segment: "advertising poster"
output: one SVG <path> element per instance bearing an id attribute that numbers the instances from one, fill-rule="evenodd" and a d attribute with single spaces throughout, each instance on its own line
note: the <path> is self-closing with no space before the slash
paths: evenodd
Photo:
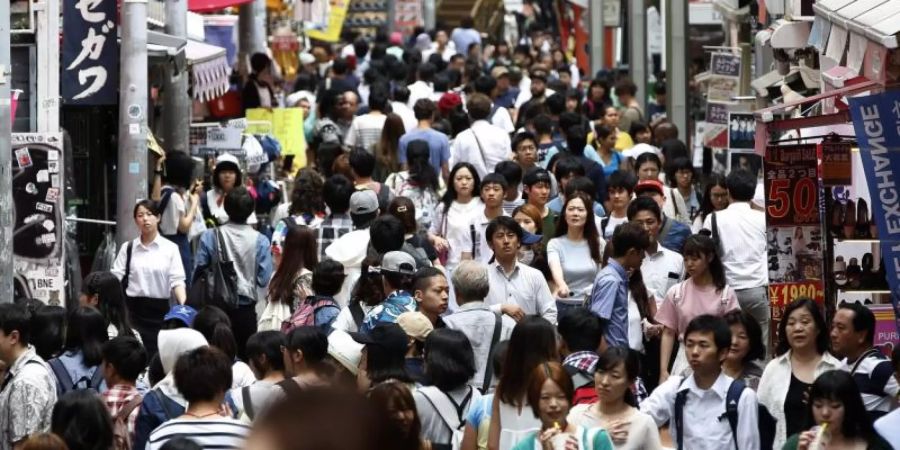
<path id="1" fill-rule="evenodd" d="M 844 186 L 852 184 L 852 165 L 851 156 L 852 144 L 848 142 L 837 142 L 825 141 L 821 144 L 822 158 L 822 178 L 824 186 Z"/>
<path id="2" fill-rule="evenodd" d="M 282 147 L 282 155 L 287 156 L 294 155 L 294 167 L 306 167 L 306 144 L 303 129 L 303 112 L 301 108 L 281 108 L 271 109 L 257 108 L 246 110 L 246 118 L 248 122 L 246 131 L 251 134 L 270 133 L 278 140 Z M 271 129 L 254 124 L 253 122 L 271 122 Z"/>
<path id="3" fill-rule="evenodd" d="M 119 93 L 119 50 L 117 42 L 117 0 L 86 0 L 78 1 L 70 0 L 63 2 L 63 22 L 61 78 L 60 83 L 63 100 L 70 105 L 112 105 L 118 103 Z"/>
<path id="4" fill-rule="evenodd" d="M 874 346 L 880 350 L 887 358 L 890 358 L 893 350 L 900 341 L 900 336 L 895 325 L 895 316 L 894 311 L 891 305 L 866 305 L 874 314 L 876 320 L 874 342 Z"/>
<path id="5" fill-rule="evenodd" d="M 703 136 L 703 145 L 714 148 L 728 148 L 728 136 L 729 110 L 733 103 L 726 103 L 707 101 L 706 118 L 706 125 Z"/>
<path id="6" fill-rule="evenodd" d="M 738 54 L 723 52 L 715 52 L 711 54 L 710 67 L 711 76 L 708 82 L 707 98 L 709 101 L 726 102 L 731 102 L 734 97 L 739 95 L 740 91 L 740 85 L 741 59 Z"/>
<path id="7" fill-rule="evenodd" d="M 753 113 L 742 113 L 730 112 L 728 120 L 728 148 L 731 150 L 746 150 L 753 151 L 755 143 L 755 119 Z"/>
<path id="8" fill-rule="evenodd" d="M 34 298 L 51 305 L 65 305 L 64 263 L 63 180 L 63 146 L 61 133 L 17 133 L 12 135 L 13 162 L 12 166 L 13 186 L 13 246 L 16 295 Z"/>
<path id="9" fill-rule="evenodd" d="M 887 279 L 891 292 L 891 300 L 896 316 L 900 317 L 900 255 L 900 192 L 897 178 L 900 174 L 900 91 L 890 90 L 880 94 L 861 97 L 850 97 L 849 102 L 850 110 L 865 175 L 871 196 L 871 210 L 876 223 Z"/>
<path id="10" fill-rule="evenodd" d="M 817 178 L 817 145 L 768 146 L 764 162 L 764 186 L 766 198 L 767 248 L 770 297 L 772 312 L 772 336 L 774 336 L 785 307 L 798 298 L 809 297 L 820 303 L 824 302 L 823 283 L 823 240 L 819 211 L 822 204 Z"/>
<path id="11" fill-rule="evenodd" d="M 307 30 L 307 36 L 312 39 L 333 43 L 339 40 L 340 35 L 349 5 L 349 0 L 330 0 L 330 6 L 328 10 L 327 27 L 323 30 Z"/>

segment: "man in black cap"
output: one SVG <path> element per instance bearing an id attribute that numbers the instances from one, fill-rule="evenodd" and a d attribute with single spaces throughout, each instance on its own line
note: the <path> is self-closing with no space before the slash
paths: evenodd
<path id="1" fill-rule="evenodd" d="M 380 383 L 390 380 L 394 380 L 406 383 L 412 383 L 413 379 L 407 371 L 405 358 L 409 343 L 407 335 L 399 325 L 394 323 L 380 324 L 367 333 L 361 332 L 350 333 L 351 337 L 357 342 L 364 345 L 357 375 L 357 387 L 364 391 Z"/>

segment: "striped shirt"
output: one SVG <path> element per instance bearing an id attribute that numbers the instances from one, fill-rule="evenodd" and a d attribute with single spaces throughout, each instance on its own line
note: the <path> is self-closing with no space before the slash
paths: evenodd
<path id="1" fill-rule="evenodd" d="M 891 411 L 893 399 L 897 397 L 900 387 L 895 377 L 891 361 L 876 350 L 872 349 L 864 354 L 858 363 L 846 361 L 847 366 L 851 368 L 851 374 L 858 387 L 866 409 L 874 417 L 879 417 Z"/>
<path id="2" fill-rule="evenodd" d="M 146 450 L 158 450 L 170 440 L 180 437 L 186 437 L 195 442 L 204 450 L 241 449 L 251 428 L 239 420 L 223 417 L 218 417 L 211 419 L 172 419 L 157 427 L 150 435 L 147 445 Z"/>

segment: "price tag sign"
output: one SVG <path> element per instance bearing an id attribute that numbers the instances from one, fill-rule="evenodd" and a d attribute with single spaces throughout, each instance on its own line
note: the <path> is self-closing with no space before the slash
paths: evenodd
<path id="1" fill-rule="evenodd" d="M 764 160 L 767 225 L 771 226 L 775 225 L 780 226 L 816 225 L 820 223 L 819 212 L 819 191 L 817 179 L 817 156 L 816 145 L 793 145 L 789 146 L 768 146 Z"/>

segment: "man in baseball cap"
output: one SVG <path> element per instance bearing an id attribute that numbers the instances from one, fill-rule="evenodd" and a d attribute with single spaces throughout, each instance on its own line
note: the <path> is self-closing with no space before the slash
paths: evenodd
<path id="1" fill-rule="evenodd" d="M 378 217 L 379 211 L 377 195 L 370 189 L 355 191 L 350 198 L 348 210 L 355 230 L 345 234 L 326 247 L 324 252 L 327 257 L 340 263 L 344 266 L 346 276 L 341 291 L 334 298 L 341 304 L 348 304 L 351 290 L 358 280 L 360 276 L 361 265 L 366 256 L 370 241 L 370 233 L 369 228 L 372 222 Z"/>
<path id="2" fill-rule="evenodd" d="M 424 342 L 434 329 L 434 327 L 430 319 L 420 312 L 405 312 L 398 317 L 397 323 L 404 331 L 408 338 L 408 347 L 405 361 L 405 365 L 409 373 L 415 381 L 425 383 L 426 379 L 424 371 Z"/>
<path id="3" fill-rule="evenodd" d="M 417 305 L 410 291 L 412 278 L 417 269 L 415 259 L 407 253 L 402 251 L 392 251 L 385 254 L 382 258 L 380 270 L 384 292 L 388 294 L 386 299 L 381 303 L 373 308 L 366 316 L 360 328 L 360 332 L 369 332 L 379 324 L 390 323 L 396 323 L 399 316 L 405 312 L 413 312 L 417 311 Z"/>
<path id="4" fill-rule="evenodd" d="M 388 374 L 392 377 L 402 382 L 413 382 L 405 367 L 405 358 L 409 343 L 407 335 L 399 325 L 395 323 L 379 324 L 368 332 L 361 332 L 349 333 L 353 340 L 364 346 L 360 360 L 357 380 L 359 389 L 367 389 L 372 385 L 383 382 L 388 380 L 379 378 L 379 374 Z M 374 373 L 374 377 L 369 375 Z"/>

